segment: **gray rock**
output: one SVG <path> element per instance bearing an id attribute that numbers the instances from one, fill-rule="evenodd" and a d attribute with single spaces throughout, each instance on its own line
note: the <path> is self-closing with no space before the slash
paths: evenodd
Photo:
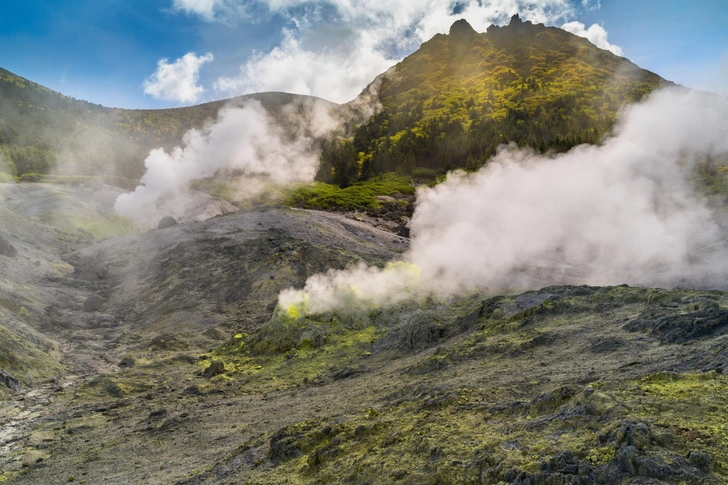
<path id="1" fill-rule="evenodd" d="M 83 278 L 89 280 L 104 279 L 108 274 L 108 269 L 102 264 L 93 258 L 86 257 L 74 264 L 74 272 Z"/>
<path id="2" fill-rule="evenodd" d="M 172 227 L 178 224 L 177 220 L 174 217 L 170 216 L 165 216 L 159 221 L 158 225 L 158 229 L 164 229 Z"/>
<path id="3" fill-rule="evenodd" d="M 0 236 L 0 255 L 7 256 L 5 257 L 15 258 L 17 254 L 17 250 L 14 246 Z"/>
<path id="4" fill-rule="evenodd" d="M 219 361 L 213 361 L 210 366 L 206 368 L 203 374 L 203 377 L 209 379 L 216 375 L 220 374 L 226 371 L 223 362 Z"/>
<path id="5" fill-rule="evenodd" d="M 107 314 L 99 314 L 91 317 L 87 320 L 86 325 L 89 328 L 108 328 L 118 325 L 113 315 Z"/>
<path id="6" fill-rule="evenodd" d="M 22 389 L 18 381 L 10 374 L 4 371 L 0 370 L 0 382 L 9 388 L 14 391 L 19 391 Z"/>
<path id="7" fill-rule="evenodd" d="M 51 324 L 56 325 L 64 325 L 68 324 L 68 320 L 60 309 L 56 307 L 51 307 L 48 309 L 48 313 L 50 320 Z"/>
<path id="8" fill-rule="evenodd" d="M 705 470 L 711 470 L 714 462 L 714 458 L 710 453 L 697 451 L 694 450 L 690 452 L 688 459 L 690 464 L 691 464 L 698 468 Z"/>
<path id="9" fill-rule="evenodd" d="M 103 300 L 100 296 L 96 295 L 92 295 L 87 298 L 84 304 L 83 308 L 84 312 L 94 312 L 98 311 L 101 307 Z"/>

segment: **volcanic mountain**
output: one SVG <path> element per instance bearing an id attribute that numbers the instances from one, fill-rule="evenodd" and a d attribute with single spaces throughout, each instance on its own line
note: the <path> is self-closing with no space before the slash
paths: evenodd
<path id="1" fill-rule="evenodd" d="M 395 170 L 411 173 L 417 169 L 446 170 L 455 167 L 477 168 L 485 163 L 501 144 L 512 142 L 542 151 L 565 151 L 580 143 L 597 143 L 611 130 L 621 106 L 641 99 L 657 87 L 673 84 L 623 58 L 597 47 L 587 40 L 558 28 L 524 22 L 516 14 L 507 27 L 490 26 L 486 33 L 478 33 L 464 20 L 456 21 L 448 35 L 438 34 L 388 72 L 380 76 L 364 93 L 376 90 L 383 110 L 355 131 L 353 138 L 338 145 L 329 146 L 323 157 L 322 177 L 345 184 L 355 179 Z"/>
<path id="2" fill-rule="evenodd" d="M 490 26 L 486 33 L 476 33 L 464 19 L 455 23 L 448 35 L 438 34 L 388 72 L 379 76 L 350 106 L 370 104 L 373 92 L 383 108 L 378 114 L 357 127 L 361 119 L 353 120 L 348 138 L 325 143 L 319 179 L 344 185 L 383 172 L 443 171 L 455 167 L 477 168 L 493 155 L 500 144 L 512 142 L 540 150 L 564 151 L 580 143 L 598 143 L 613 125 L 620 107 L 640 99 L 659 86 L 673 84 L 562 29 L 524 22 L 516 15 L 507 27 Z M 0 150 L 6 163 L 0 170 L 17 175 L 55 171 L 83 175 L 104 174 L 129 178 L 129 187 L 143 174 L 143 162 L 151 148 L 162 147 L 168 150 L 181 142 L 183 133 L 214 119 L 221 106 L 257 98 L 274 118 L 283 105 L 312 98 L 282 93 L 261 93 L 184 108 L 153 110 L 129 110 L 110 108 L 69 98 L 0 68 Z"/>

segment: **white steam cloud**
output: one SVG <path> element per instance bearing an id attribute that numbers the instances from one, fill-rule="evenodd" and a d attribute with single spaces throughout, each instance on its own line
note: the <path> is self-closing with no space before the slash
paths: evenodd
<path id="1" fill-rule="evenodd" d="M 152 96 L 157 99 L 187 103 L 196 102 L 204 91 L 203 87 L 198 84 L 200 68 L 206 63 L 213 61 L 214 57 L 211 53 L 199 57 L 194 53 L 190 52 L 170 64 L 166 58 L 158 61 L 157 70 L 143 82 L 144 93 Z"/>
<path id="2" fill-rule="evenodd" d="M 304 291 L 290 289 L 282 292 L 279 298 L 279 307 L 287 310 L 292 317 L 298 317 L 305 314 L 322 314 L 330 311 L 343 312 L 355 312 L 382 305 L 388 306 L 410 299 L 422 293 L 420 283 L 420 271 L 416 266 L 402 262 L 389 264 L 384 270 L 374 267 L 368 267 L 364 264 L 343 271 L 331 270 L 327 273 L 314 275 L 308 279 Z"/>
<path id="3" fill-rule="evenodd" d="M 360 267 L 310 278 L 302 290 L 288 290 L 279 297 L 280 307 L 292 314 L 338 311 L 351 300 L 341 296 L 355 293 L 369 307 L 392 303 L 395 294 L 399 300 L 431 293 L 447 296 L 465 290 L 539 287 L 567 283 L 608 284 L 724 286 L 728 272 L 728 247 L 725 233 L 705 200 L 695 194 L 689 175 L 698 160 L 728 160 L 728 98 L 672 88 L 654 93 L 644 102 L 624 110 L 614 136 L 599 146 L 582 145 L 565 154 L 546 156 L 506 146 L 478 173 L 453 172 L 439 186 L 419 189 L 417 207 L 411 223 L 412 245 L 402 265 L 381 269 Z"/>
<path id="4" fill-rule="evenodd" d="M 275 122 L 258 100 L 249 100 L 241 106 L 227 106 L 219 112 L 217 121 L 209 123 L 202 130 L 190 130 L 183 138 L 184 147 L 176 147 L 169 153 L 160 148 L 151 151 L 145 162 L 146 171 L 134 192 L 121 195 L 116 201 L 115 212 L 133 218 L 140 227 L 151 228 L 164 216 L 170 215 L 178 219 L 183 217 L 195 202 L 190 192 L 190 183 L 195 180 L 207 178 L 220 174 L 239 174 L 258 180 L 262 179 L 277 184 L 313 181 L 318 166 L 319 152 L 314 144 L 315 138 L 334 131 L 340 124 L 331 114 L 330 105 L 321 100 L 307 99 L 284 106 L 278 115 L 286 124 Z"/>
<path id="5" fill-rule="evenodd" d="M 595 23 L 587 29 L 584 23 L 573 21 L 562 25 L 562 29 L 581 37 L 585 38 L 598 47 L 602 49 L 607 50 L 618 56 L 622 56 L 623 52 L 621 47 L 608 42 L 608 32 L 600 25 Z"/>

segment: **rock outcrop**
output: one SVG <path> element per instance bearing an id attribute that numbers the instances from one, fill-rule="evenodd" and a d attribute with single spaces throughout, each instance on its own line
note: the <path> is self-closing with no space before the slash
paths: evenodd
<path id="1" fill-rule="evenodd" d="M 17 255 L 17 249 L 10 243 L 0 236 L 0 255 L 2 255 L 11 258 L 15 258 Z"/>
<path id="2" fill-rule="evenodd" d="M 176 219 L 174 217 L 170 216 L 165 216 L 160 220 L 158 224 L 157 229 L 164 229 L 176 226 L 178 223 Z"/>

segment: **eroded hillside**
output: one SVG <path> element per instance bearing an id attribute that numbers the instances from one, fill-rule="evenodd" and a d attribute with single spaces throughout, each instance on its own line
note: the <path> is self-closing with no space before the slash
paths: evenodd
<path id="1" fill-rule="evenodd" d="M 359 261 L 380 265 L 397 258 L 407 247 L 407 240 L 342 215 L 278 208 L 249 210 L 139 234 L 109 213 L 115 188 L 26 185 L 3 186 L 2 215 L 13 223 L 0 227 L 0 235 L 18 251 L 14 256 L 0 255 L 3 275 L 3 350 L 20 359 L 4 369 L 18 381 L 14 391 L 1 383 L 0 481 L 11 483 L 489 483 L 642 483 L 650 482 L 723 483 L 728 475 L 728 439 L 723 428 L 728 384 L 723 372 L 728 364 L 728 296 L 725 292 L 614 287 L 561 286 L 512 295 L 472 294 L 448 301 L 429 299 L 382 308 L 305 317 L 273 313 L 278 292 L 290 286 L 301 287 L 308 276 Z M 86 201 L 74 224 L 51 215 L 69 201 Z M 103 223 L 116 227 L 118 237 L 92 229 Z M 30 351 L 11 347 L 15 341 Z"/>

